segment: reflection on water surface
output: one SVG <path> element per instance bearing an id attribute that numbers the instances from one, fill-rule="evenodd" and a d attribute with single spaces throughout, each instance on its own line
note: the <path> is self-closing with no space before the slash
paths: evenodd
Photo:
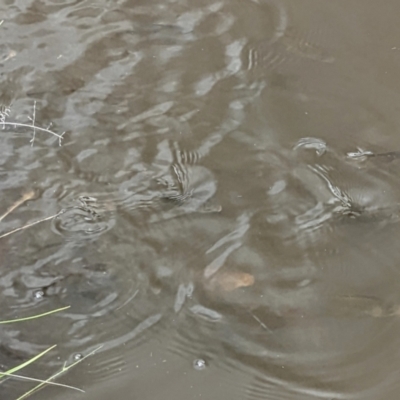
<path id="1" fill-rule="evenodd" d="M 58 380 L 87 390 L 85 395 L 50 386 L 31 398 L 72 399 L 146 398 L 295 399 L 398 399 L 400 291 L 398 287 L 400 202 L 398 118 L 399 72 L 397 2 L 385 7 L 375 2 L 330 2 L 269 0 L 229 1 L 70 1 L 43 1 L 8 2 L 0 7 L 2 13 L 0 57 L 1 83 L 0 187 L 3 213 L 28 191 L 35 191 L 1 221 L 1 234 L 57 214 L 59 216 L 0 238 L 2 319 L 12 319 L 70 305 L 64 312 L 30 322 L 0 326 L 0 364 L 4 370 L 21 363 L 55 343 L 58 347 L 24 373 L 44 380 L 66 362 L 104 347 Z M 13 399 L 30 388 L 30 383 L 9 379 L 1 382 L 2 397 Z"/>

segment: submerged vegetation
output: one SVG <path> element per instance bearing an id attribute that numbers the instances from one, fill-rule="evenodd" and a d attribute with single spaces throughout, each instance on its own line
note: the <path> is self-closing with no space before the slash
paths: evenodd
<path id="1" fill-rule="evenodd" d="M 32 130 L 32 137 L 30 141 L 33 146 L 36 136 L 37 131 L 46 133 L 55 136 L 58 140 L 60 146 L 65 132 L 59 134 L 51 130 L 50 131 L 51 124 L 46 128 L 36 125 L 36 102 L 34 102 L 32 116 L 27 117 L 31 123 L 22 123 L 14 121 L 8 121 L 7 119 L 10 115 L 11 110 L 10 106 L 2 106 L 0 112 L 0 124 L 4 130 L 6 126 L 10 126 L 16 128 L 28 128 Z"/>

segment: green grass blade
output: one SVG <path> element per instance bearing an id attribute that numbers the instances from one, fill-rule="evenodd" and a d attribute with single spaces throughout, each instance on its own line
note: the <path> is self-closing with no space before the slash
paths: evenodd
<path id="1" fill-rule="evenodd" d="M 56 347 L 56 345 L 54 345 L 49 348 L 45 350 L 39 354 L 35 356 L 29 360 L 5 372 L 4 374 L 0 372 L 0 379 L 8 374 L 12 374 L 31 364 L 37 360 Z"/>
<path id="2" fill-rule="evenodd" d="M 44 380 L 21 375 L 12 373 L 2 372 L 2 374 L 9 377 L 13 377 L 18 379 L 27 381 L 43 383 L 47 381 L 44 381 Z M 76 387 L 64 384 L 49 381 L 47 384 L 60 387 L 71 389 L 84 393 L 84 390 L 81 389 Z"/>
<path id="3" fill-rule="evenodd" d="M 21 318 L 10 320 L 0 321 L 0 325 L 3 324 L 7 324 L 12 323 L 25 321 L 32 320 L 56 313 L 67 309 L 71 307 L 70 306 L 66 306 L 58 309 L 53 310 L 40 314 L 32 316 Z"/>
<path id="4" fill-rule="evenodd" d="M 82 358 L 67 366 L 64 365 L 62 369 L 50 377 L 46 380 L 36 386 L 18 398 L 17 400 L 21 400 L 25 399 L 40 389 L 47 384 L 52 380 L 56 378 L 60 375 L 84 360 L 98 351 L 102 346 L 100 346 Z"/>

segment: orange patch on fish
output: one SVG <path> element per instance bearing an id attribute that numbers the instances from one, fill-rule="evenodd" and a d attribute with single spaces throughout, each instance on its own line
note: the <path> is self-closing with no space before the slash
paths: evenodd
<path id="1" fill-rule="evenodd" d="M 254 276 L 248 273 L 231 271 L 233 272 L 225 271 L 224 272 L 220 272 L 213 276 L 210 280 L 212 287 L 220 289 L 224 291 L 232 291 L 238 288 L 252 286 L 255 281 Z"/>

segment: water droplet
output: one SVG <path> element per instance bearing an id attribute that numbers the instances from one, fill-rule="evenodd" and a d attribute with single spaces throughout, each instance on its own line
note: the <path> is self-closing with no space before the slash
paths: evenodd
<path id="1" fill-rule="evenodd" d="M 84 356 L 80 353 L 76 353 L 75 355 L 74 353 L 73 360 L 76 361 L 81 360 L 83 357 Z"/>
<path id="2" fill-rule="evenodd" d="M 196 359 L 195 361 L 194 359 L 193 365 L 194 369 L 198 370 L 202 370 L 205 369 L 206 365 L 206 364 L 205 360 L 201 359 Z"/>
<path id="3" fill-rule="evenodd" d="M 33 297 L 36 299 L 42 299 L 44 296 L 45 295 L 43 290 L 37 290 L 33 292 Z"/>

